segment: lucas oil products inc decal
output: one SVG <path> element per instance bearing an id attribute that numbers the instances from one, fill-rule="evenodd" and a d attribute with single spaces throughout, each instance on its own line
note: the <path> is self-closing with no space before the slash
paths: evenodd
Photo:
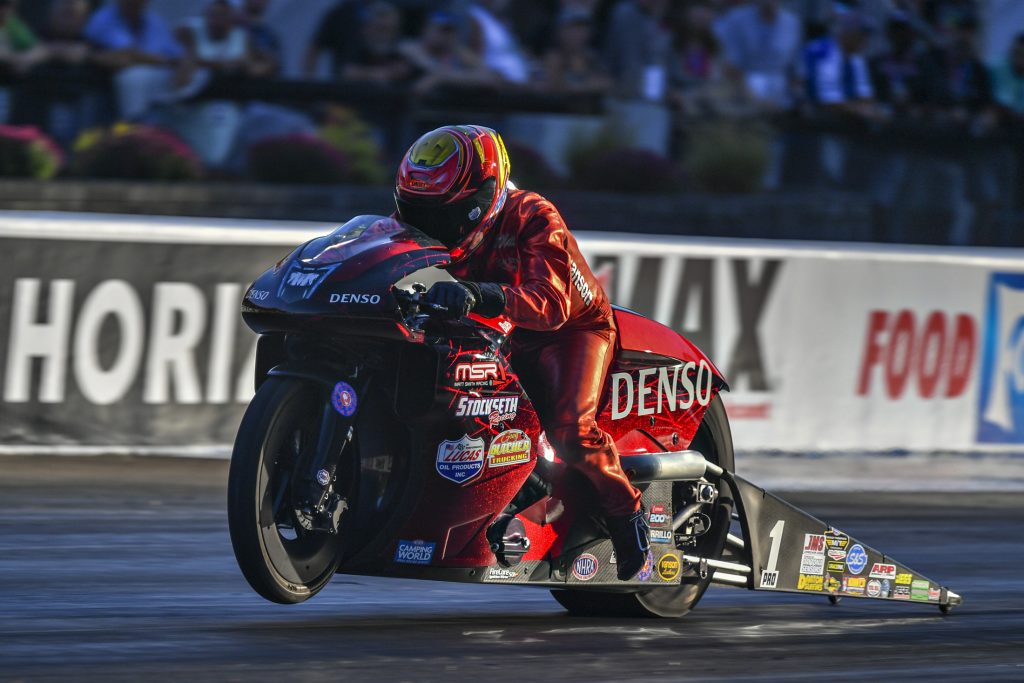
<path id="1" fill-rule="evenodd" d="M 438 446 L 436 460 L 436 471 L 443 477 L 457 484 L 464 484 L 473 479 L 483 471 L 485 447 L 483 439 L 479 438 L 473 438 L 465 435 L 456 441 L 446 440 L 441 442 Z"/>
<path id="2" fill-rule="evenodd" d="M 532 444 L 528 436 L 522 430 L 507 430 L 497 435 L 492 441 L 488 451 L 488 467 L 493 468 L 521 464 L 529 462 Z"/>
<path id="3" fill-rule="evenodd" d="M 398 563 L 409 564 L 427 565 L 431 563 L 436 544 L 432 542 L 427 542 L 420 540 L 410 541 L 404 540 L 400 540 L 398 544 L 394 558 L 394 562 Z"/>
<path id="4" fill-rule="evenodd" d="M 519 398 L 514 396 L 505 397 L 477 398 L 463 396 L 458 399 L 455 415 L 459 417 L 487 417 L 491 425 L 514 420 L 517 414 Z"/>

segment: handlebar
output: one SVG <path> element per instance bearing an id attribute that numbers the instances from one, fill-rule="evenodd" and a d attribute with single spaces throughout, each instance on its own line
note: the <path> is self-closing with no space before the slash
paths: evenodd
<path id="1" fill-rule="evenodd" d="M 409 307 L 405 317 L 406 324 L 411 330 L 419 331 L 426 320 L 432 317 L 445 317 L 449 310 L 446 306 L 422 300 L 423 295 L 426 291 L 426 287 L 419 283 L 413 283 L 413 294 L 393 286 L 392 293 L 399 302 L 404 302 Z"/>

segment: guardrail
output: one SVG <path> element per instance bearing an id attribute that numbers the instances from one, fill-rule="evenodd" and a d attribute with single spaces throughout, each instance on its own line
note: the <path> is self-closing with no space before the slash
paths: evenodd
<path id="1" fill-rule="evenodd" d="M 742 450 L 823 451 L 875 450 L 1018 451 L 1024 439 L 1024 250 L 875 247 L 823 243 L 709 239 L 579 232 L 580 245 L 614 301 L 671 325 L 700 345 L 725 372 L 733 390 L 725 396 L 737 447 Z M 0 452 L 131 452 L 204 454 L 230 443 L 251 390 L 254 338 L 241 323 L 237 309 L 246 284 L 295 245 L 330 228 L 323 224 L 63 214 L 0 213 Z"/>

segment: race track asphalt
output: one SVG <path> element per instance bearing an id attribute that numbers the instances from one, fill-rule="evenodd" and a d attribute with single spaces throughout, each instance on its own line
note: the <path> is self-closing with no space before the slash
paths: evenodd
<path id="1" fill-rule="evenodd" d="M 1024 681 L 1024 600 L 1020 578 L 1024 562 L 1024 494 L 799 493 L 789 500 L 963 594 L 966 604 L 944 618 L 934 606 L 846 600 L 835 607 L 818 597 L 765 594 L 713 587 L 695 612 L 681 620 L 609 620 L 569 618 L 544 590 L 339 577 L 317 597 L 302 605 L 287 607 L 266 603 L 250 590 L 234 564 L 224 512 L 226 462 L 174 459 L 0 457 L 0 680 L 141 681 L 534 681 L 907 681 Z"/>

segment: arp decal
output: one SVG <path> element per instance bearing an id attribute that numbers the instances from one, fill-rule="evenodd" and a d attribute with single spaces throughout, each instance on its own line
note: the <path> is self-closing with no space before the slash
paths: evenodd
<path id="1" fill-rule="evenodd" d="M 442 441 L 437 450 L 436 463 L 436 471 L 443 477 L 457 484 L 465 484 L 481 473 L 483 469 L 485 445 L 481 438 L 473 438 L 465 435 L 461 438 L 454 441 L 448 440 Z"/>
<path id="2" fill-rule="evenodd" d="M 409 541 L 405 540 L 400 540 L 396 549 L 394 558 L 394 562 L 406 564 L 430 565 L 435 550 L 436 544 L 432 542 L 426 542 L 422 540 Z"/>
<path id="3" fill-rule="evenodd" d="M 706 407 L 712 400 L 713 374 L 707 362 L 701 359 L 699 363 L 690 362 L 680 365 L 639 369 L 635 380 L 632 372 L 614 372 L 611 377 L 612 389 L 611 416 L 613 420 L 622 419 L 634 413 L 638 416 L 647 416 L 661 413 L 667 410 L 671 411 L 688 409 L 696 403 Z"/>
<path id="4" fill-rule="evenodd" d="M 874 563 L 869 573 L 869 578 L 886 579 L 895 579 L 896 575 L 896 567 L 894 564 Z"/>
<path id="5" fill-rule="evenodd" d="M 494 437 L 488 450 L 487 462 L 489 469 L 526 463 L 530 461 L 532 443 L 528 436 L 522 430 L 507 430 Z"/>
<path id="6" fill-rule="evenodd" d="M 585 553 L 576 558 L 573 563 L 572 569 L 572 573 L 575 578 L 581 581 L 588 581 L 592 579 L 596 576 L 599 565 L 597 558 L 593 554 Z"/>
<path id="7" fill-rule="evenodd" d="M 1024 273 L 993 273 L 989 282 L 987 315 L 984 326 L 985 336 L 978 396 L 977 440 L 982 443 L 1024 443 L 1024 364 L 1021 360 L 1024 347 Z"/>

